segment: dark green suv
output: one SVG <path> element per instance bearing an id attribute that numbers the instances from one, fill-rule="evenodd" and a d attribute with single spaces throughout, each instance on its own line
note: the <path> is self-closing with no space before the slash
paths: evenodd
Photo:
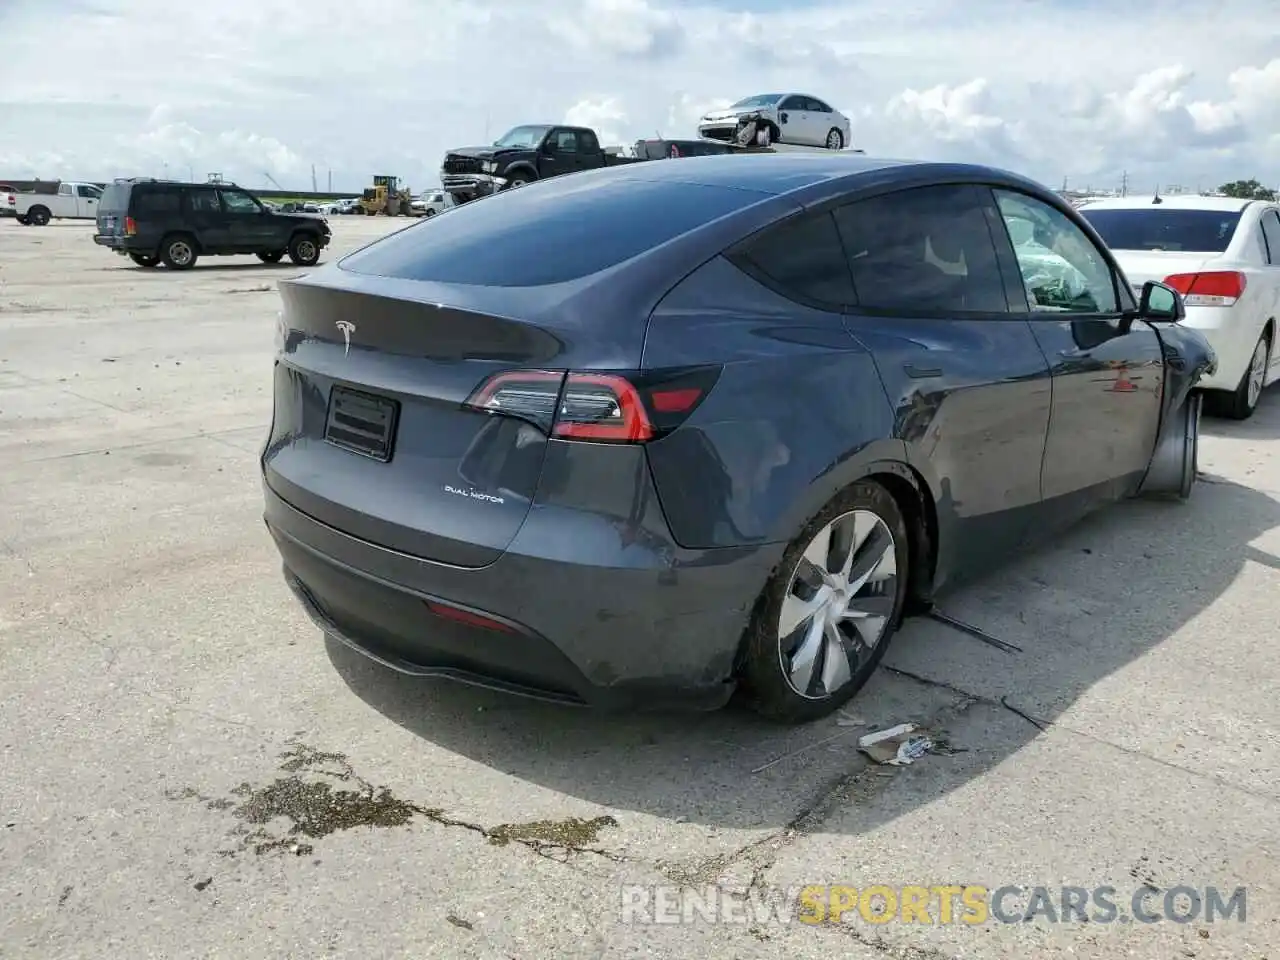
<path id="1" fill-rule="evenodd" d="M 314 267 L 331 236 L 327 220 L 315 215 L 275 213 L 249 192 L 230 183 L 187 183 L 137 178 L 116 181 L 106 188 L 99 202 L 94 242 L 131 258 L 139 266 L 151 268 L 162 264 L 173 270 L 190 269 L 202 255 L 257 255 L 264 263 L 275 264 L 287 255 L 296 266 Z"/>

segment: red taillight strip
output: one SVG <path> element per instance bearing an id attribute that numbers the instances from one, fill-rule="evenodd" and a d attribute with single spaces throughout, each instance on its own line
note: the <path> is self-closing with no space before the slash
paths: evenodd
<path id="1" fill-rule="evenodd" d="M 552 432 L 554 436 L 570 439 L 582 439 L 621 442 L 643 442 L 652 438 L 654 431 L 638 391 L 631 383 L 621 376 L 605 374 L 570 373 L 565 383 L 562 403 L 566 403 L 575 386 L 593 386 L 606 387 L 613 393 L 622 417 L 622 422 L 618 424 L 567 422 L 560 419 L 561 410 L 557 412 L 557 419 Z"/>

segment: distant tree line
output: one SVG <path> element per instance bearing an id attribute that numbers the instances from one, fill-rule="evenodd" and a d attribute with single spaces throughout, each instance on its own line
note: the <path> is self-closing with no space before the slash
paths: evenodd
<path id="1" fill-rule="evenodd" d="M 1275 190 L 1264 186 L 1256 179 L 1231 181 L 1220 186 L 1218 192 L 1226 196 L 1234 198 L 1274 201 L 1278 198 Z"/>

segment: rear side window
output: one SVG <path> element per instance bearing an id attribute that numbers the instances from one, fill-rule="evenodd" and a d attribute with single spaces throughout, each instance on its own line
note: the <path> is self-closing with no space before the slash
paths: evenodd
<path id="1" fill-rule="evenodd" d="M 1280 217 L 1274 209 L 1263 214 L 1262 221 L 1262 228 L 1270 264 L 1275 265 L 1280 265 Z"/>
<path id="2" fill-rule="evenodd" d="M 351 254 L 342 261 L 343 269 L 365 274 L 436 282 L 511 287 L 544 285 L 575 280 L 612 267 L 709 222 L 768 198 L 752 191 L 677 182 L 652 182 L 600 178 L 588 172 L 554 179 L 454 207 L 448 217 L 432 218 Z"/>
<path id="3" fill-rule="evenodd" d="M 1008 313 L 1008 303 L 985 211 L 990 194 L 972 186 L 935 186 L 908 190 L 853 203 L 838 209 L 834 215 L 848 255 L 858 304 L 864 308 L 909 313 Z"/>
<path id="4" fill-rule="evenodd" d="M 794 299 L 832 305 L 844 305 L 856 302 L 849 268 L 833 218 L 829 213 L 804 215 L 778 226 L 769 228 L 753 239 L 747 247 L 733 255 L 732 259 L 767 285 Z"/>
<path id="5" fill-rule="evenodd" d="M 135 216 L 177 214 L 180 210 L 180 198 L 177 190 L 167 189 L 143 189 L 135 188 L 133 198 L 133 212 Z"/>
<path id="6" fill-rule="evenodd" d="M 1224 253 L 1230 244 L 1241 216 L 1239 211 L 1168 209 L 1153 206 L 1139 209 L 1081 209 L 1081 213 L 1112 250 L 1179 251 L 1210 253 Z"/>
<path id="7" fill-rule="evenodd" d="M 191 212 L 201 214 L 219 214 L 221 210 L 217 193 L 211 189 L 195 189 L 187 191 L 188 206 Z"/>

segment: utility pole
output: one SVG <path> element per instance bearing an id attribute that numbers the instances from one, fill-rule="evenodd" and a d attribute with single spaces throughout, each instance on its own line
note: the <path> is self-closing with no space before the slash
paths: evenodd
<path id="1" fill-rule="evenodd" d="M 1122 172 L 1120 191 L 1120 195 L 1123 197 L 1127 196 L 1129 180 L 1127 170 Z"/>
<path id="2" fill-rule="evenodd" d="M 312 192 L 314 193 L 318 192 L 318 188 L 316 178 L 316 171 L 315 166 L 313 163 L 311 166 Z"/>
<path id="3" fill-rule="evenodd" d="M 332 171 L 333 170 L 329 169 L 327 175 L 327 191 L 332 193 Z"/>

